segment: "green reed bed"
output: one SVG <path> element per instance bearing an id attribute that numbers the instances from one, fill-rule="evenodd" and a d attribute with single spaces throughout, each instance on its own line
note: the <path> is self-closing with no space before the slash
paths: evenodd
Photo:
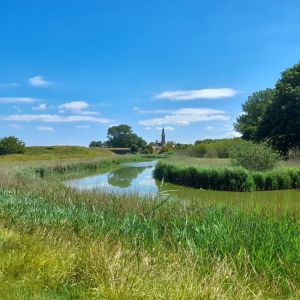
<path id="1" fill-rule="evenodd" d="M 161 161 L 156 165 L 154 173 L 155 178 L 161 180 L 181 185 L 189 186 L 195 188 L 199 188 L 215 190 L 230 191 L 255 191 L 272 190 L 295 189 L 300 188 L 300 167 L 280 167 L 270 171 L 258 172 L 250 171 L 240 167 L 233 167 L 229 165 L 222 165 L 216 166 L 204 164 L 199 166 L 199 160 L 197 160 L 198 164 L 193 165 L 189 160 L 189 164 L 175 162 L 166 160 L 167 161 Z"/>
<path id="2" fill-rule="evenodd" d="M 165 193 L 154 199 L 141 198 L 136 195 L 119 196 L 110 194 L 82 193 L 65 187 L 61 181 L 63 173 L 57 172 L 46 172 L 43 179 L 30 170 L 27 174 L 25 171 L 6 177 L 6 172 L 1 173 L 0 210 L 0 299 L 189 299 L 296 299 L 300 297 L 300 278 L 299 274 L 300 262 L 300 213 L 287 210 L 267 209 L 258 205 L 251 209 L 224 203 L 216 204 L 201 202 L 196 200 L 180 201 L 174 200 Z"/>

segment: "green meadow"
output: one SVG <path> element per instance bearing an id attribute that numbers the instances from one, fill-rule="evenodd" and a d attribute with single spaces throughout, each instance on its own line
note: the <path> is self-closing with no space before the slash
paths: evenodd
<path id="1" fill-rule="evenodd" d="M 64 160 L 59 159 L 40 162 L 36 160 L 30 163 L 2 163 L 0 177 L 0 299 L 298 299 L 300 295 L 300 222 L 299 207 L 277 209 L 276 203 L 267 206 L 256 204 L 250 208 L 246 205 L 234 205 L 235 201 L 201 201 L 195 197 L 182 201 L 177 200 L 166 190 L 153 199 L 136 195 L 121 196 L 103 193 L 81 192 L 67 188 L 62 182 L 65 177 L 80 172 L 84 174 L 116 167 L 120 162 L 146 159 L 140 156 L 118 156 L 99 152 L 99 157 Z M 222 166 L 226 161 L 217 161 Z"/>

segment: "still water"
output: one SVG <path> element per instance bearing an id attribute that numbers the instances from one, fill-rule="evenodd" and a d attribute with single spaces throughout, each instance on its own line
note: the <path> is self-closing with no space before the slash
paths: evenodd
<path id="1" fill-rule="evenodd" d="M 81 191 L 89 191 L 104 192 L 124 195 L 125 194 L 138 194 L 142 196 L 148 196 L 153 197 L 161 193 L 168 194 L 174 198 L 182 200 L 196 200 L 205 203 L 216 203 L 225 202 L 243 206 L 247 205 L 254 206 L 258 204 L 265 206 L 271 206 L 279 209 L 288 208 L 296 211 L 300 211 L 300 190 L 267 191 L 263 192 L 235 192 L 207 191 L 185 187 L 168 183 L 163 183 L 156 181 L 153 177 L 153 170 L 157 161 L 149 161 L 147 162 L 141 162 L 127 163 L 123 164 L 118 168 L 105 173 L 93 175 L 78 179 L 69 180 L 65 183 L 70 187 L 75 188 Z"/>
<path id="2" fill-rule="evenodd" d="M 155 195 L 159 192 L 158 184 L 155 180 L 152 175 L 156 162 L 156 161 L 141 162 L 127 163 L 122 164 L 119 168 L 106 173 L 85 177 L 80 179 L 70 180 L 65 183 L 69 186 L 81 190 L 95 191 L 122 194 L 126 194 L 137 193 L 143 195 Z"/>

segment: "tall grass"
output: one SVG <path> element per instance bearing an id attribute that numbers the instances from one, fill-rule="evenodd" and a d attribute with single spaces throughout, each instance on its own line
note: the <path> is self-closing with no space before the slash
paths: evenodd
<path id="1" fill-rule="evenodd" d="M 259 205 L 252 210 L 230 204 L 206 204 L 196 200 L 178 201 L 161 195 L 154 199 L 141 198 L 136 195 L 119 196 L 108 194 L 84 193 L 69 189 L 61 183 L 66 167 L 63 172 L 46 172 L 43 179 L 31 170 L 13 173 L 7 168 L 0 173 L 0 252 L 0 298 L 5 299 L 187 299 L 265 299 L 269 298 L 290 299 L 299 299 L 300 276 L 298 271 L 300 267 L 300 215 L 292 211 L 265 209 Z M 49 167 L 56 165 L 51 163 Z"/>
<path id="2" fill-rule="evenodd" d="M 190 163 L 186 165 L 184 162 L 179 164 L 169 160 L 158 162 L 155 168 L 154 174 L 155 178 L 177 184 L 198 188 L 227 191 L 253 191 L 295 189 L 300 188 L 300 168 L 278 168 L 271 171 L 258 172 L 254 171 L 250 171 L 240 167 L 220 166 L 217 167 L 208 165 L 196 166 L 191 166 Z"/>

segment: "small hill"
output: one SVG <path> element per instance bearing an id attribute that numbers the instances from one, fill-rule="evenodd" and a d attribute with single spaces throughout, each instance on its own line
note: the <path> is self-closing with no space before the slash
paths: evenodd
<path id="1" fill-rule="evenodd" d="M 26 147 L 26 150 L 24 154 L 20 154 L 6 155 L 0 156 L 0 162 L 9 162 L 28 161 L 47 160 L 58 159 L 81 158 L 91 158 L 105 156 L 112 156 L 116 154 L 106 149 L 96 148 L 90 148 L 79 146 L 35 146 L 33 147 Z"/>

